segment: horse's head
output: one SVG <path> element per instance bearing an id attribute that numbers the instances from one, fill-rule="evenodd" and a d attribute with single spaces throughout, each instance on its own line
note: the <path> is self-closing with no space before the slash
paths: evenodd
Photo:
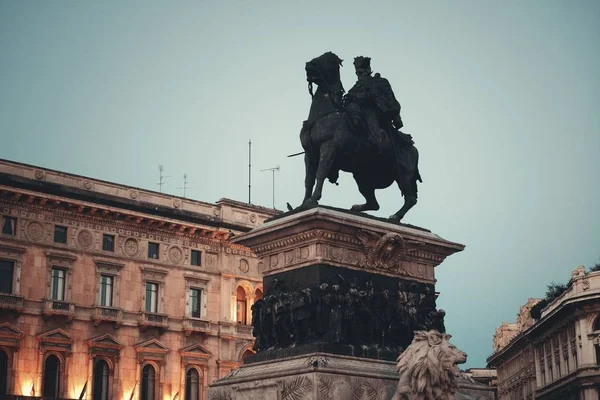
<path id="1" fill-rule="evenodd" d="M 306 68 L 307 82 L 319 85 L 325 82 L 329 84 L 339 82 L 340 78 L 339 72 L 339 68 L 342 64 L 343 60 L 341 59 L 335 54 L 331 52 L 327 52 L 322 55 L 313 59 L 306 63 Z"/>

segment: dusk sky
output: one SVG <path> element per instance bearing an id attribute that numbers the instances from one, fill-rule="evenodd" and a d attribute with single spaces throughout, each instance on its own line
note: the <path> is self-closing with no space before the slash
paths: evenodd
<path id="1" fill-rule="evenodd" d="M 299 204 L 303 196 L 304 165 L 302 157 L 286 157 L 301 150 L 299 132 L 310 105 L 304 70 L 305 62 L 330 50 L 345 60 L 341 78 L 347 90 L 356 80 L 352 63 L 354 56 L 371 56 L 373 69 L 389 80 L 402 107 L 405 132 L 412 134 L 420 153 L 419 202 L 403 221 L 429 229 L 444 238 L 467 245 L 464 252 L 451 256 L 436 271 L 439 306 L 447 311 L 446 326 L 456 345 L 470 355 L 466 367 L 483 367 L 492 350 L 493 330 L 504 321 L 514 322 L 519 308 L 530 297 L 541 297 L 550 281 L 567 282 L 574 267 L 594 265 L 600 254 L 600 1 L 562 1 L 294 1 L 192 1 L 0 1 L 0 158 L 7 159 L 158 191 L 158 164 L 163 164 L 168 178 L 164 191 L 181 196 L 184 172 L 192 183 L 187 196 L 212 203 L 223 197 L 248 201 L 248 139 L 252 140 L 252 203 L 271 207 L 271 173 L 259 171 L 279 165 L 275 185 L 276 208 Z M 327 183 L 320 203 L 345 208 L 363 201 L 350 174 L 343 173 L 337 187 Z M 403 200 L 396 186 L 376 192 L 382 208 L 374 215 L 387 216 L 399 209 Z"/>

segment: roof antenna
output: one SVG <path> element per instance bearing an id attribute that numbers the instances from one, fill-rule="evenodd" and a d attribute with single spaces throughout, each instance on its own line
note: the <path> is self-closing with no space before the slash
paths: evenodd
<path id="1" fill-rule="evenodd" d="M 183 187 L 179 187 L 178 189 L 183 189 L 183 198 L 186 198 L 186 195 L 187 189 L 191 189 L 194 187 L 192 186 L 188 186 L 189 182 L 190 183 L 187 179 L 187 174 L 185 174 L 183 175 L 184 183 Z"/>
<path id="2" fill-rule="evenodd" d="M 248 203 L 250 206 L 251 202 L 251 139 L 249 139 L 248 146 L 248 152 L 249 162 L 248 169 L 249 167 L 248 176 Z"/>
<path id="3" fill-rule="evenodd" d="M 265 171 L 271 171 L 272 173 L 272 195 L 273 209 L 275 209 L 275 172 L 280 170 L 280 166 L 278 164 L 276 167 L 264 169 L 260 171 L 262 172 Z"/>
<path id="4" fill-rule="evenodd" d="M 158 182 L 159 188 L 159 192 L 162 193 L 162 188 L 164 184 L 164 182 L 163 182 L 165 178 L 169 178 L 171 176 L 165 176 L 163 175 L 164 167 L 162 164 L 158 166 L 159 174 L 159 184 Z"/>

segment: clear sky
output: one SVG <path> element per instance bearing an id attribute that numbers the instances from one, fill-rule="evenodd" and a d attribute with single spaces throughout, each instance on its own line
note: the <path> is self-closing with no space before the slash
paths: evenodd
<path id="1" fill-rule="evenodd" d="M 212 203 L 223 196 L 247 202 L 248 138 L 253 142 L 252 203 L 271 207 L 271 174 L 260 170 L 280 165 L 275 190 L 277 208 L 285 210 L 285 201 L 297 206 L 303 197 L 303 158 L 286 156 L 301 151 L 298 134 L 310 104 L 303 64 L 330 49 L 346 60 L 341 75 L 347 90 L 355 81 L 352 60 L 357 55 L 372 56 L 372 67 L 389 80 L 402 106 L 405 131 L 412 134 L 421 155 L 420 168 L 424 183 L 419 186 L 420 202 L 406 217 L 405 222 L 425 227 L 447 239 L 464 243 L 467 250 L 451 257 L 437 269 L 439 305 L 447 311 L 447 327 L 456 345 L 470 354 L 466 367 L 483 366 L 492 349 L 492 334 L 502 321 L 514 321 L 520 305 L 530 297 L 542 296 L 551 281 L 567 282 L 574 267 L 594 264 L 600 256 L 600 73 L 600 2 L 596 1 L 345 1 L 62 1 L 0 1 L 0 157 L 157 191 L 158 164 L 165 165 L 166 191 L 180 196 L 184 172 L 192 183 L 188 196 Z M 362 200 L 351 175 L 343 174 L 338 187 L 326 184 L 322 203 L 346 208 Z M 382 208 L 376 215 L 387 216 L 399 209 L 402 200 L 396 187 L 377 192 Z"/>

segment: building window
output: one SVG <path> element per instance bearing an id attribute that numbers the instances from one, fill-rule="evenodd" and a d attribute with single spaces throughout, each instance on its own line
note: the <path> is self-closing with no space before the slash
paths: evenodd
<path id="1" fill-rule="evenodd" d="M 146 291 L 145 308 L 146 312 L 157 313 L 158 285 L 157 283 L 146 282 Z"/>
<path id="2" fill-rule="evenodd" d="M 93 378 L 93 400 L 109 400 L 108 394 L 109 390 L 109 369 L 108 365 L 105 360 L 100 359 L 95 361 L 94 365 Z"/>
<path id="3" fill-rule="evenodd" d="M 7 393 L 8 395 L 8 385 L 7 383 L 9 379 L 8 372 L 9 371 L 8 364 L 8 355 L 4 350 L 0 348 L 0 397 L 2 400 Z"/>
<path id="4" fill-rule="evenodd" d="M 200 318 L 201 316 L 201 307 L 200 309 L 201 301 L 201 290 L 199 289 L 190 289 L 190 297 L 189 302 L 190 306 L 189 307 L 190 316 L 194 318 Z"/>
<path id="5" fill-rule="evenodd" d="M 197 266 L 201 266 L 201 252 L 196 250 L 191 250 L 191 265 Z"/>
<path id="6" fill-rule="evenodd" d="M 2 232 L 3 234 L 12 235 L 16 235 L 16 218 L 5 216 L 3 218 L 2 228 Z"/>
<path id="7" fill-rule="evenodd" d="M 595 347 L 596 365 L 600 365 L 600 345 L 596 345 L 593 347 Z"/>
<path id="8" fill-rule="evenodd" d="M 189 368 L 186 374 L 186 381 L 185 400 L 200 400 L 200 377 L 198 371 L 194 368 Z"/>
<path id="9" fill-rule="evenodd" d="M 114 241 L 115 237 L 113 235 L 103 234 L 102 250 L 112 252 L 114 252 Z"/>
<path id="10" fill-rule="evenodd" d="M 149 363 L 142 369 L 141 386 L 141 400 L 155 400 L 155 370 Z"/>
<path id="11" fill-rule="evenodd" d="M 55 243 L 59 243 L 66 244 L 67 242 L 67 228 L 62 226 L 55 226 L 54 231 L 54 241 Z"/>
<path id="12" fill-rule="evenodd" d="M 159 259 L 159 244 L 150 242 L 148 246 L 148 258 L 153 259 Z"/>
<path id="13" fill-rule="evenodd" d="M 44 366 L 42 396 L 50 398 L 56 398 L 60 397 L 60 388 L 61 368 L 60 361 L 56 355 L 51 355 L 45 359 Z"/>
<path id="14" fill-rule="evenodd" d="M 0 260 L 0 293 L 4 293 L 13 294 L 13 282 L 14 262 L 4 260 Z"/>
<path id="15" fill-rule="evenodd" d="M 246 310 L 246 293 L 244 289 L 240 286 L 238 286 L 237 291 L 237 299 L 236 303 L 237 307 L 237 315 L 236 319 L 239 324 L 247 325 Z"/>
<path id="16" fill-rule="evenodd" d="M 64 301 L 65 295 L 65 270 L 57 268 L 52 268 L 51 277 L 51 299 L 53 300 Z"/>
<path id="17" fill-rule="evenodd" d="M 113 303 L 112 301 L 113 295 L 113 276 L 101 275 L 100 278 L 100 306 L 107 307 L 112 307 Z"/>

